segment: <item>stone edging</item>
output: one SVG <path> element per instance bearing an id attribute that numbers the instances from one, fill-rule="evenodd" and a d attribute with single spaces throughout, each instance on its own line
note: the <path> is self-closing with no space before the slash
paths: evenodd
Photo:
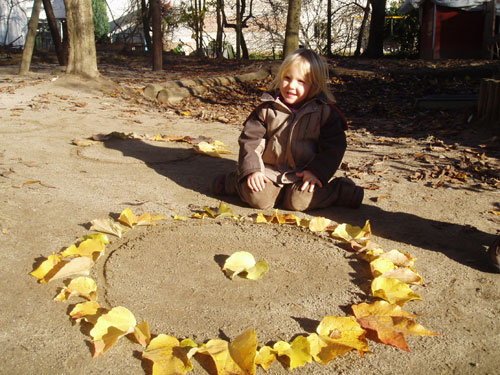
<path id="1" fill-rule="evenodd" d="M 155 100 L 161 103 L 165 103 L 174 104 L 191 95 L 200 95 L 207 91 L 210 87 L 228 85 L 240 82 L 245 82 L 263 79 L 272 74 L 272 69 L 262 69 L 255 72 L 234 76 L 227 76 L 208 78 L 203 78 L 191 80 L 182 80 L 170 81 L 160 85 L 158 84 L 151 84 L 145 87 L 144 92 L 144 96 L 150 99 Z"/>

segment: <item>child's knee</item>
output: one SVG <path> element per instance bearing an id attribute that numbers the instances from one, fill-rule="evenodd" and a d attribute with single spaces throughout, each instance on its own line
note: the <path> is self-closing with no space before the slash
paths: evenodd
<path id="1" fill-rule="evenodd" d="M 242 188 L 240 194 L 242 200 L 248 204 L 253 208 L 260 209 L 268 209 L 273 208 L 276 202 L 276 194 L 270 194 L 265 191 L 261 192 L 257 192 L 252 190 L 245 184 Z"/>
<path id="2" fill-rule="evenodd" d="M 269 208 L 273 208 L 275 203 L 274 199 L 269 199 L 269 197 L 264 196 L 261 194 L 250 194 L 246 197 L 245 198 L 245 202 L 246 202 L 251 206 L 249 207 L 256 208 L 262 210 L 266 210 Z"/>

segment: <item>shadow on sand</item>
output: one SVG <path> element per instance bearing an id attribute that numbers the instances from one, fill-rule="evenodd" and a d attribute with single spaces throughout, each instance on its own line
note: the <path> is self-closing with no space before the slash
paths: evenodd
<path id="1" fill-rule="evenodd" d="M 489 246 L 495 239 L 495 235 L 483 232 L 473 227 L 423 218 L 410 213 L 385 211 L 375 206 L 364 204 L 361 208 L 356 210 L 340 207 L 311 211 L 310 214 L 327 217 L 337 222 L 346 222 L 357 225 L 363 225 L 366 219 L 370 219 L 375 236 L 429 250 L 441 252 L 450 258 L 466 266 L 485 272 L 493 271 L 489 268 L 485 253 L 485 247 Z M 215 197 L 210 191 L 210 184 L 214 177 L 220 174 L 230 172 L 236 168 L 236 162 L 225 158 L 215 158 L 197 154 L 191 149 L 152 145 L 139 140 L 113 140 L 104 143 L 106 148 L 118 150 L 125 156 L 132 157 L 144 162 L 158 173 L 173 181 L 184 188 L 203 194 Z M 232 204 L 245 206 L 238 198 L 226 196 L 222 198 Z"/>

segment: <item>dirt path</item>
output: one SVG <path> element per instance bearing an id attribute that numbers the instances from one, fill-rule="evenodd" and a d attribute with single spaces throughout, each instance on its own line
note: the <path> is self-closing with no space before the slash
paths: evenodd
<path id="1" fill-rule="evenodd" d="M 99 291 L 103 304 L 127 306 L 139 321 L 148 320 L 154 334 L 166 333 L 179 338 L 191 337 L 200 343 L 213 337 L 234 338 L 248 328 L 256 329 L 260 344 L 293 338 L 296 334 L 311 332 L 325 315 L 350 316 L 350 305 L 368 300 L 370 277 L 367 265 L 333 242 L 292 227 L 265 226 L 209 220 L 181 222 L 172 220 L 174 214 L 188 216 L 205 206 L 219 206 L 220 199 L 211 195 L 207 186 L 213 175 L 235 168 L 239 126 L 184 118 L 124 96 L 115 90 L 64 79 L 47 70 L 22 79 L 3 67 L 0 71 L 0 247 L 2 251 L 0 286 L 2 291 L 0 349 L 3 374 L 141 374 L 140 346 L 123 338 L 103 356 L 92 360 L 88 334 L 69 322 L 68 304 L 52 301 L 62 281 L 39 285 L 29 273 L 41 259 L 70 245 L 87 232 L 92 219 L 118 214 L 127 207 L 139 212 L 164 213 L 169 219 L 156 227 L 137 230 L 111 244 L 102 265 L 93 276 L 100 280 Z M 419 259 L 415 266 L 424 279 L 424 286 L 414 288 L 424 300 L 409 303 L 405 309 L 423 316 L 417 321 L 442 336 L 409 338 L 410 354 L 370 340 L 371 353 L 360 359 L 356 352 L 341 356 L 325 367 L 311 363 L 292 372 L 298 374 L 396 374 L 497 374 L 500 364 L 498 345 L 500 334 L 500 276 L 489 271 L 484 264 L 484 252 L 500 226 L 490 210 L 500 210 L 500 193 L 494 185 L 472 181 L 453 181 L 451 176 L 444 186 L 432 186 L 437 180 L 425 174 L 431 158 L 436 165 L 458 159 L 465 153 L 475 160 L 476 151 L 462 145 L 447 150 L 427 139 L 383 136 L 354 128 L 349 133 L 350 146 L 341 175 L 353 176 L 359 184 L 376 190 L 367 190 L 363 207 L 358 210 L 332 208 L 309 213 L 360 226 L 369 218 L 375 238 L 386 250 L 401 249 Z M 85 146 L 74 145 L 73 140 L 114 131 L 127 133 L 205 136 L 224 142 L 233 153 L 220 159 L 195 154 L 189 144 L 126 140 L 117 140 Z M 221 274 L 218 257 L 243 249 L 270 263 L 270 274 L 258 282 L 230 281 Z M 226 201 L 238 215 L 256 213 L 230 197 Z M 284 374 L 288 371 L 275 362 L 268 374 Z M 206 374 L 196 361 L 194 374 Z M 498 165 L 498 159 L 488 158 L 489 165 Z M 414 157 L 424 151 L 428 160 Z"/>

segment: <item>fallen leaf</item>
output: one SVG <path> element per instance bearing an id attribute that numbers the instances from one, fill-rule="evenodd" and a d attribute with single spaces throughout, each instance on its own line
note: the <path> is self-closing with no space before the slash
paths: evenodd
<path id="1" fill-rule="evenodd" d="M 137 342 L 144 347 L 145 347 L 149 344 L 151 339 L 151 335 L 149 326 L 148 322 L 145 321 L 135 326 L 133 334 Z"/>
<path id="2" fill-rule="evenodd" d="M 248 330 L 235 339 L 233 343 L 228 343 L 227 341 L 219 339 L 210 340 L 199 348 L 196 353 L 197 360 L 199 356 L 209 358 L 215 366 L 218 375 L 255 375 L 255 361 L 256 351 L 258 344 L 255 331 Z"/>
<path id="3" fill-rule="evenodd" d="M 144 352 L 142 354 L 142 358 L 153 362 L 153 375 L 166 375 L 185 374 L 193 369 L 193 365 L 187 356 L 187 352 L 186 348 L 181 346 L 178 340 L 174 337 L 165 334 L 161 334 L 151 340 L 151 341 Z"/>
<path id="4" fill-rule="evenodd" d="M 69 314 L 76 324 L 77 324 L 83 319 L 88 322 L 94 325 L 99 317 L 108 311 L 102 308 L 97 301 L 86 301 L 76 305 Z"/>
<path id="5" fill-rule="evenodd" d="M 239 251 L 234 253 L 226 260 L 224 265 L 223 270 L 230 279 L 232 279 L 237 275 L 248 279 L 255 280 L 260 279 L 264 274 L 268 272 L 269 268 L 266 261 L 259 261 L 257 264 L 254 257 L 251 253 L 244 251 Z"/>
<path id="6" fill-rule="evenodd" d="M 317 334 L 311 334 L 308 338 L 310 345 L 312 355 L 315 361 L 325 365 L 336 357 L 344 354 L 352 350 L 358 350 L 360 356 L 369 351 L 369 347 L 365 337 L 366 332 L 353 317 L 341 317 L 327 316 L 321 321 L 316 330 Z"/>
<path id="7" fill-rule="evenodd" d="M 422 299 L 417 293 L 413 292 L 407 284 L 398 280 L 394 278 L 388 278 L 379 276 L 373 279 L 371 287 L 373 296 L 378 297 L 387 301 L 393 303 L 397 304 L 401 306 L 407 302 L 411 300 L 420 300 Z"/>
<path id="8" fill-rule="evenodd" d="M 352 306 L 355 317 L 363 328 L 375 331 L 381 342 L 387 344 L 394 346 L 406 351 L 410 351 L 406 340 L 406 335 L 418 335 L 422 336 L 433 335 L 439 335 L 427 329 L 414 321 L 418 316 L 402 310 L 400 306 L 382 301 L 378 301 L 373 304 L 363 303 Z"/>
<path id="9" fill-rule="evenodd" d="M 367 220 L 364 227 L 362 228 L 348 224 L 340 224 L 336 227 L 334 231 L 331 232 L 331 236 L 342 239 L 347 242 L 350 242 L 354 240 L 361 240 L 370 237 L 371 233 L 371 229 L 369 220 Z"/>
<path id="10" fill-rule="evenodd" d="M 47 283 L 56 271 L 62 267 L 55 267 L 61 262 L 63 258 L 59 255 L 54 253 L 48 257 L 45 261 L 41 263 L 39 267 L 30 273 L 33 276 L 39 279 L 40 283 Z"/>
<path id="11" fill-rule="evenodd" d="M 194 146 L 194 150 L 198 153 L 204 154 L 209 156 L 216 157 L 220 158 L 222 154 L 231 154 L 231 151 L 227 150 L 222 142 L 216 140 L 216 141 L 210 143 L 203 141 L 195 145 Z"/>
<path id="12" fill-rule="evenodd" d="M 376 198 L 376 201 L 379 202 L 384 199 L 387 199 L 391 197 L 391 195 L 389 194 L 385 195 L 383 195 Z"/>
<path id="13" fill-rule="evenodd" d="M 134 315 L 129 310 L 124 307 L 119 306 L 112 309 L 108 312 L 100 316 L 90 333 L 93 339 L 94 349 L 94 358 L 98 357 L 111 348 L 117 341 L 121 337 L 127 334 L 134 332 L 134 328 L 136 325 L 136 321 Z"/>
<path id="14" fill-rule="evenodd" d="M 277 358 L 275 353 L 273 349 L 272 348 L 268 346 L 264 346 L 257 351 L 255 359 L 255 363 L 260 366 L 266 371 L 269 369 L 273 362 L 275 362 Z"/>
<path id="15" fill-rule="evenodd" d="M 105 249 L 106 244 L 98 238 L 90 238 L 81 242 L 78 246 L 72 245 L 60 253 L 65 257 L 72 256 L 86 257 L 92 259 L 95 263 Z"/>
<path id="16" fill-rule="evenodd" d="M 277 354 L 279 360 L 283 362 L 283 356 L 287 357 L 285 363 L 289 368 L 291 370 L 298 367 L 301 367 L 308 363 L 312 361 L 312 356 L 310 350 L 310 344 L 307 337 L 301 336 L 297 336 L 291 344 L 287 342 L 283 341 L 279 341 L 274 344 L 273 347 L 274 352 Z"/>
<path id="17" fill-rule="evenodd" d="M 121 238 L 124 231 L 124 227 L 123 227 L 112 219 L 108 217 L 109 218 L 96 219 L 91 221 L 91 228 L 89 229 L 99 232 L 107 233 Z"/>
<path id="18" fill-rule="evenodd" d="M 385 253 L 381 254 L 380 257 L 383 258 L 387 259 L 391 261 L 396 265 L 399 266 L 413 266 L 417 258 L 413 258 L 409 253 L 398 250 L 395 249 Z"/>
<path id="19" fill-rule="evenodd" d="M 97 298 L 97 286 L 96 282 L 92 279 L 88 277 L 79 277 L 72 280 L 67 287 L 63 288 L 60 292 L 53 300 L 60 301 L 66 301 L 70 298 L 76 296 L 85 298 L 91 301 L 95 301 Z"/>
<path id="20" fill-rule="evenodd" d="M 54 280 L 76 275 L 88 275 L 95 263 L 91 258 L 83 257 L 77 257 L 70 260 L 64 260 L 58 264 L 59 266 L 49 279 L 46 278 L 47 281 Z"/>
<path id="21" fill-rule="evenodd" d="M 309 230 L 313 232 L 321 232 L 325 230 L 331 226 L 333 222 L 329 219 L 322 217 L 315 217 L 309 221 Z"/>
<path id="22" fill-rule="evenodd" d="M 402 267 L 390 270 L 389 270 L 380 275 L 380 276 L 388 278 L 394 278 L 400 281 L 408 284 L 412 284 L 421 285 L 423 282 L 423 280 L 416 270 L 411 267 Z"/>

